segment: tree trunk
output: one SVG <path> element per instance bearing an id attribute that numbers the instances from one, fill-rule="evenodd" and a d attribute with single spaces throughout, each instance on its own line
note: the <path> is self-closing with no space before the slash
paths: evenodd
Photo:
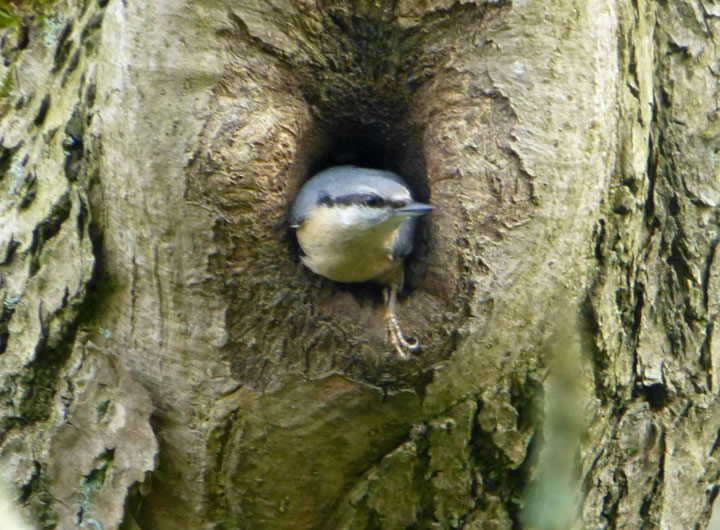
<path id="1" fill-rule="evenodd" d="M 657 1 L 403 0 L 383 2 L 332 0 L 155 1 L 69 0 L 31 13 L 28 6 L 2 32 L 0 190 L 0 459 L 20 501 L 41 528 L 468 528 L 692 528 L 705 526 L 718 489 L 720 255 L 717 249 L 720 199 L 718 82 L 720 10 L 712 0 Z M 375 285 L 338 285 L 304 269 L 285 214 L 301 184 L 317 170 L 340 162 L 389 169 L 406 176 L 417 197 L 436 208 L 420 227 L 399 306 L 400 323 L 423 346 L 410 362 L 396 359 L 384 336 L 381 290 Z"/>

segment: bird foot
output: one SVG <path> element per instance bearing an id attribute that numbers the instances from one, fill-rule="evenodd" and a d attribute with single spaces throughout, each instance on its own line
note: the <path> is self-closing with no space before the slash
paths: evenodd
<path id="1" fill-rule="evenodd" d="M 416 339 L 407 340 L 403 334 L 394 312 L 394 308 L 396 299 L 396 288 L 384 289 L 384 295 L 386 307 L 385 318 L 386 331 L 390 342 L 401 359 L 406 360 L 410 359 L 410 352 L 417 350 L 420 346 L 420 342 Z"/>
<path id="2" fill-rule="evenodd" d="M 391 315 L 386 318 L 386 327 L 389 339 L 394 348 L 401 359 L 406 360 L 410 358 L 409 352 L 413 352 L 419 348 L 420 344 L 417 339 L 413 339 L 409 340 L 405 338 L 397 321 L 394 315 Z"/>

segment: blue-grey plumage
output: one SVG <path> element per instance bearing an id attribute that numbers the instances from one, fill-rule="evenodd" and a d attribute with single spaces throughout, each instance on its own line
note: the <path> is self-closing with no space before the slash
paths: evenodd
<path id="1" fill-rule="evenodd" d="M 405 181 L 394 172 L 350 166 L 340 166 L 327 169 L 317 174 L 304 185 L 292 205 L 289 218 L 290 224 L 296 231 L 298 242 L 303 252 L 302 263 L 319 275 L 341 282 L 357 282 L 376 281 L 389 287 L 386 293 L 386 320 L 391 341 L 402 357 L 407 358 L 403 350 L 417 347 L 404 340 L 394 315 L 394 308 L 397 292 L 403 285 L 403 261 L 412 251 L 414 234 L 418 218 L 430 211 L 432 207 L 414 200 Z"/>

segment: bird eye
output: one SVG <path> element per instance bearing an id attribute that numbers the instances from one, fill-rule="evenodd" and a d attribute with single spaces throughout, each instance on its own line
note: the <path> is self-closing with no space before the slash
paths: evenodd
<path id="1" fill-rule="evenodd" d="M 383 205 L 383 200 L 382 198 L 375 195 L 369 195 L 365 200 L 365 205 L 371 207 L 379 207 Z"/>

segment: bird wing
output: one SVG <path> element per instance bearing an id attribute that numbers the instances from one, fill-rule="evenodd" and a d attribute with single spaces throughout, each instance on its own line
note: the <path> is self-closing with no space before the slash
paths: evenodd
<path id="1" fill-rule="evenodd" d="M 399 227 L 392 249 L 392 255 L 393 259 L 403 259 L 411 253 L 413 246 L 414 234 L 417 223 L 417 218 L 412 218 L 407 220 Z"/>

